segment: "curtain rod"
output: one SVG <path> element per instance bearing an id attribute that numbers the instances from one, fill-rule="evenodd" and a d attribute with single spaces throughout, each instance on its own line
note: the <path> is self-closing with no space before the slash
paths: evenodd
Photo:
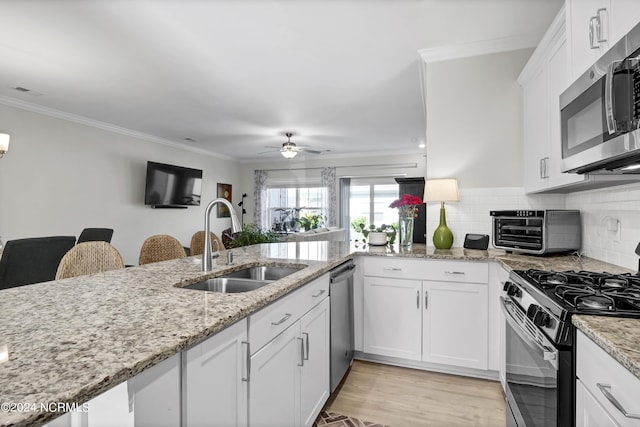
<path id="1" fill-rule="evenodd" d="M 417 163 L 398 163 L 396 164 L 372 164 L 364 165 L 342 166 L 335 166 L 336 169 L 343 168 L 362 168 L 366 167 L 389 168 L 397 168 L 401 167 L 406 168 L 417 168 Z M 325 167 L 302 167 L 300 168 L 285 168 L 263 169 L 259 169 L 266 171 L 288 171 L 311 170 L 320 170 Z"/>

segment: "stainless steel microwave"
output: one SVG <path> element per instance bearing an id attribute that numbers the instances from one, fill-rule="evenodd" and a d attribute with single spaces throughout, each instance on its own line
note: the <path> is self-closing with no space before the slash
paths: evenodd
<path id="1" fill-rule="evenodd" d="M 599 174 L 636 174 L 640 172 L 640 23 L 608 51 L 560 96 L 561 139 L 562 143 L 562 172 L 569 172 Z"/>

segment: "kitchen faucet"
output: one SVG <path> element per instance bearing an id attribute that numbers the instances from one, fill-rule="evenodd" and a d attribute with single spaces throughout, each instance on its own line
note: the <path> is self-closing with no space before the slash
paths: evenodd
<path id="1" fill-rule="evenodd" d="M 211 247 L 210 224 L 210 215 L 214 206 L 221 203 L 229 208 L 232 226 L 232 233 L 237 233 L 241 231 L 241 227 L 233 206 L 229 201 L 223 198 L 216 198 L 207 205 L 205 212 L 205 232 L 204 251 L 202 257 L 202 271 L 212 271 L 212 252 Z"/>

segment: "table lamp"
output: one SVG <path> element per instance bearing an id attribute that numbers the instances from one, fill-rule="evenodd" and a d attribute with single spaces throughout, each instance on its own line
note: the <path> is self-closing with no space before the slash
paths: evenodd
<path id="1" fill-rule="evenodd" d="M 441 202 L 440 215 L 440 222 L 433 235 L 433 244 L 438 249 L 451 249 L 453 242 L 453 234 L 446 224 L 445 202 L 459 201 L 457 180 L 455 178 L 451 179 L 427 179 L 425 185 L 423 201 L 427 203 L 430 202 Z"/>

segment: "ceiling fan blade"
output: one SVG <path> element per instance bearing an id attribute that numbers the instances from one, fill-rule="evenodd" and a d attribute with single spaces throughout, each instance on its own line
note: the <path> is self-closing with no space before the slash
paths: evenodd
<path id="1" fill-rule="evenodd" d="M 327 152 L 331 150 L 317 150 L 305 148 L 298 148 L 298 151 L 307 152 L 307 153 L 316 154 L 322 154 L 323 152 Z"/>

